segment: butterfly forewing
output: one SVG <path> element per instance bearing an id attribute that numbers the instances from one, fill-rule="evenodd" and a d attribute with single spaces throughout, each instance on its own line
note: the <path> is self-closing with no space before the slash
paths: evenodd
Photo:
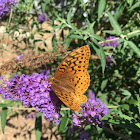
<path id="1" fill-rule="evenodd" d="M 84 72 L 88 67 L 90 54 L 90 50 L 88 46 L 83 46 L 79 48 L 70 53 L 61 63 L 58 67 L 54 75 L 54 76 L 56 79 L 60 79 L 61 75 L 63 76 L 66 75 L 66 76 L 70 74 L 70 75 L 73 74 Z"/>

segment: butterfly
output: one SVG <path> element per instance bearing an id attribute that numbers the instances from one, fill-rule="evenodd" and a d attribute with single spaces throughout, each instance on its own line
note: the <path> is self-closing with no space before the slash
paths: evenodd
<path id="1" fill-rule="evenodd" d="M 84 94 L 85 92 L 88 88 L 90 84 L 90 78 L 89 74 L 87 70 L 89 62 L 90 54 L 90 48 L 87 46 L 83 46 L 77 49 L 76 49 L 66 56 L 64 60 L 61 62 L 56 71 L 53 78 L 50 78 L 48 79 L 51 84 L 51 87 L 58 97 L 66 106 L 75 111 L 79 111 L 80 109 L 80 104 L 83 103 L 87 102 L 87 98 Z"/>

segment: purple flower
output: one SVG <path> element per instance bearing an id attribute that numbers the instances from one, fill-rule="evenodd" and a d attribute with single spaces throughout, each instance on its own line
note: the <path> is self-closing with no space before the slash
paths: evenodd
<path id="1" fill-rule="evenodd" d="M 50 84 L 48 81 L 48 76 L 41 74 L 35 73 L 31 76 L 23 74 L 19 76 L 19 75 L 16 74 L 11 80 L 9 77 L 9 81 L 4 82 L 6 81 L 3 79 L 2 78 L 3 84 L 0 83 L 0 90 L 2 94 L 3 92 L 3 98 L 8 99 L 13 99 L 14 101 L 19 100 L 24 103 L 26 107 L 30 106 L 30 105 L 35 107 L 38 111 L 42 112 L 47 120 L 53 120 L 53 122 L 58 124 L 59 122 L 59 117 L 61 116 L 59 112 L 60 112 L 60 106 L 62 102 L 59 99 L 55 94 L 52 89 L 51 90 Z M 5 84 L 6 86 L 3 85 Z"/>
<path id="2" fill-rule="evenodd" d="M 73 120 L 73 130 L 74 128 L 76 132 L 80 133 L 81 129 L 83 131 L 87 124 L 88 125 L 92 125 L 94 123 L 96 126 L 101 127 L 102 127 L 103 122 L 101 120 L 102 117 L 106 115 L 107 115 L 108 111 L 109 112 L 107 107 L 106 106 L 99 98 L 93 99 L 90 98 L 86 103 L 81 106 L 81 113 L 78 114 L 74 113 L 72 114 Z M 84 139 L 88 137 L 88 134 L 84 132 L 85 133 L 81 134 L 80 139 Z"/>
<path id="3" fill-rule="evenodd" d="M 49 67 L 46 69 L 48 70 L 44 69 L 42 70 L 42 74 L 47 75 L 51 73 L 51 68 Z"/>
<path id="4" fill-rule="evenodd" d="M 95 94 L 95 92 L 91 90 L 88 92 L 89 94 L 90 99 L 95 100 L 96 99 Z"/>
<path id="5" fill-rule="evenodd" d="M 30 119 L 35 120 L 37 113 L 38 112 L 34 112 L 32 113 L 31 113 L 25 116 L 26 121 L 27 120 Z"/>
<path id="6" fill-rule="evenodd" d="M 43 13 L 38 16 L 38 21 L 39 23 L 43 23 L 47 17 L 47 14 L 45 13 Z"/>
<path id="7" fill-rule="evenodd" d="M 11 12 L 11 7 L 16 5 L 17 4 L 17 0 L 0 0 L 0 19 L 8 13 Z"/>
<path id="8" fill-rule="evenodd" d="M 96 112 L 95 111 L 91 111 L 91 114 L 90 114 L 93 118 L 96 114 Z"/>
<path id="9" fill-rule="evenodd" d="M 86 131 L 82 131 L 80 135 L 80 140 L 85 139 L 89 138 L 88 137 L 88 133 Z"/>
<path id="10" fill-rule="evenodd" d="M 73 122 L 74 126 L 80 125 L 81 123 L 81 121 L 79 119 L 75 118 L 74 117 Z"/>
<path id="11" fill-rule="evenodd" d="M 109 57 L 110 56 L 106 56 L 106 66 L 107 68 L 113 65 L 113 63 L 115 59 L 113 56 Z"/>
<path id="12" fill-rule="evenodd" d="M 116 40 L 112 41 L 109 41 L 101 43 L 103 42 L 99 42 L 99 43 L 102 47 L 105 46 L 111 46 L 115 48 L 119 46 L 120 45 L 118 41 Z M 109 40 L 117 38 L 118 37 L 112 36 L 109 37 L 104 40 Z"/>
<path id="13" fill-rule="evenodd" d="M 19 60 L 23 58 L 24 54 L 22 54 L 18 56 L 17 55 L 16 59 Z"/>
<path id="14" fill-rule="evenodd" d="M 0 79 L 3 79 L 3 76 L 0 76 Z"/>

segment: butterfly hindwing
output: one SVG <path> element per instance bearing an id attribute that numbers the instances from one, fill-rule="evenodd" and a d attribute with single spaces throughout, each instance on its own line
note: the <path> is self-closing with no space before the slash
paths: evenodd
<path id="1" fill-rule="evenodd" d="M 64 89 L 63 86 L 59 87 L 59 86 L 54 84 L 53 83 L 52 88 L 55 92 L 59 99 L 67 106 L 71 109 L 77 111 L 81 110 L 80 109 L 80 100 L 76 97 L 75 93 L 69 90 Z"/>

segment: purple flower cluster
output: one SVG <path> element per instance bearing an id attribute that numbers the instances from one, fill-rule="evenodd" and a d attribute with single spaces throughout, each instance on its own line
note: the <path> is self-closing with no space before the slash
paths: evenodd
<path id="1" fill-rule="evenodd" d="M 38 21 L 39 23 L 43 23 L 47 17 L 47 14 L 45 13 L 43 13 L 38 16 Z"/>
<path id="2" fill-rule="evenodd" d="M 0 0 L 0 19 L 8 13 L 11 12 L 11 7 L 16 5 L 17 4 L 17 0 Z"/>
<path id="3" fill-rule="evenodd" d="M 16 57 L 15 58 L 20 61 L 24 56 L 24 54 L 22 54 Z"/>
<path id="4" fill-rule="evenodd" d="M 34 112 L 32 113 L 31 113 L 25 116 L 26 121 L 27 120 L 30 119 L 35 120 L 37 113 L 38 112 Z"/>
<path id="5" fill-rule="evenodd" d="M 74 114 L 72 114 L 73 118 L 73 130 L 76 131 L 81 131 L 78 133 L 81 133 L 80 138 L 81 139 L 86 139 L 88 136 L 87 131 L 86 133 L 84 129 L 85 127 L 85 126 L 94 124 L 97 125 L 97 126 L 102 128 L 102 126 L 103 122 L 100 120 L 103 116 L 107 115 L 107 114 L 109 111 L 105 104 L 105 103 L 102 102 L 99 98 L 93 99 L 89 98 L 87 102 L 81 106 L 82 110 L 81 108 L 81 113 L 79 114 L 72 113 Z M 70 131 L 72 134 L 72 127 Z"/>
<path id="6" fill-rule="evenodd" d="M 106 68 L 107 68 L 113 65 L 113 61 L 116 59 L 112 56 L 108 57 L 110 56 L 106 56 Z"/>
<path id="7" fill-rule="evenodd" d="M 111 46 L 115 48 L 119 46 L 120 45 L 118 41 L 110 41 L 106 42 L 102 42 L 104 43 L 99 42 L 99 43 L 102 47 L 105 46 Z M 117 38 L 115 36 L 111 36 L 107 38 L 104 40 L 109 40 Z"/>
<path id="8" fill-rule="evenodd" d="M 0 93 L 2 93 L 4 99 L 13 99 L 14 101 L 19 100 L 24 103 L 26 107 L 33 106 L 31 107 L 35 107 L 38 111 L 43 113 L 45 117 L 48 121 L 53 121 L 53 123 L 59 124 L 59 120 L 58 119 L 60 116 L 60 108 L 61 102 L 59 99 L 52 90 L 50 86 L 50 83 L 48 83 L 48 76 L 47 76 L 43 74 L 33 73 L 33 75 L 31 76 L 23 74 L 19 76 L 20 75 L 15 74 L 14 78 L 10 79 L 9 77 L 9 81 L 3 79 L 3 77 L 0 77 L 3 81 L 2 85 L 1 83 L 0 86 Z M 4 86 L 5 85 L 7 86 Z"/>

